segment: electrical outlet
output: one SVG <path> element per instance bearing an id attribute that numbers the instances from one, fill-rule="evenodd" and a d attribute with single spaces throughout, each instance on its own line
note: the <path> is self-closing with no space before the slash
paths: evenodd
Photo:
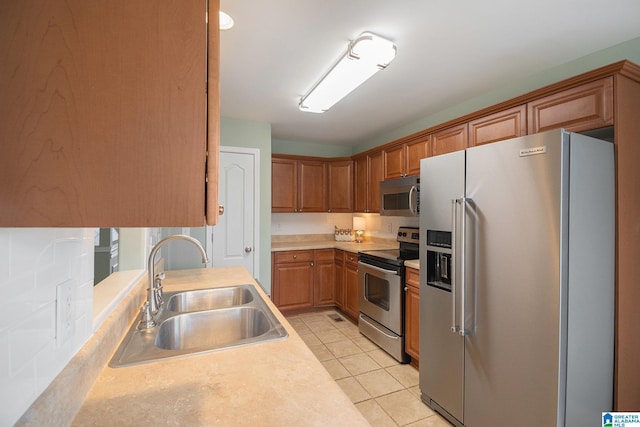
<path id="1" fill-rule="evenodd" d="M 59 349 L 71 336 L 73 331 L 73 312 L 72 289 L 71 283 L 65 281 L 65 283 L 58 285 L 56 289 L 56 344 Z"/>

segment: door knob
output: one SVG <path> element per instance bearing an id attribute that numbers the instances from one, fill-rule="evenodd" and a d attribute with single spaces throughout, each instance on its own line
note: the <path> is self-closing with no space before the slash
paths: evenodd
<path id="1" fill-rule="evenodd" d="M 219 215 L 223 215 L 224 213 L 224 207 L 223 205 L 219 205 L 218 209 Z"/>
<path id="2" fill-rule="evenodd" d="M 247 253 L 250 253 L 252 251 L 252 247 L 247 247 L 249 246 L 245 247 L 244 251 Z"/>

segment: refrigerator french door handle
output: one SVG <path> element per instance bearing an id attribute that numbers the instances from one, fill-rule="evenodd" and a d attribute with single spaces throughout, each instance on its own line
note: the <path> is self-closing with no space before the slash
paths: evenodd
<path id="1" fill-rule="evenodd" d="M 452 221 L 451 231 L 452 229 L 451 244 L 452 251 L 451 262 L 451 268 L 450 277 L 452 298 L 452 315 L 451 332 L 455 334 L 461 330 L 457 323 L 456 302 L 456 291 L 457 285 L 456 281 L 455 266 L 457 256 L 456 251 L 457 220 L 458 219 L 457 210 L 457 199 L 453 199 L 451 202 Z"/>
<path id="2" fill-rule="evenodd" d="M 467 203 L 474 201 L 470 198 L 463 197 L 457 200 L 462 205 L 461 240 L 461 278 L 460 282 L 461 286 L 461 309 L 459 334 L 462 336 L 468 335 L 470 331 L 466 330 L 466 264 L 467 266 L 466 257 L 466 252 L 467 236 L 466 231 Z"/>

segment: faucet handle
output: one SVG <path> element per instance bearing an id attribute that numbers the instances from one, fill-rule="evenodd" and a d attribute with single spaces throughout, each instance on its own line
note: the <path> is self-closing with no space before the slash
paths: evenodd
<path id="1" fill-rule="evenodd" d="M 142 314 L 142 317 L 138 325 L 137 330 L 146 330 L 153 329 L 156 325 L 151 312 L 149 303 L 148 301 L 143 304 L 140 310 Z"/>
<path id="2" fill-rule="evenodd" d="M 164 270 L 163 272 L 157 273 L 155 276 L 156 281 L 160 281 L 165 279 L 166 276 Z"/>

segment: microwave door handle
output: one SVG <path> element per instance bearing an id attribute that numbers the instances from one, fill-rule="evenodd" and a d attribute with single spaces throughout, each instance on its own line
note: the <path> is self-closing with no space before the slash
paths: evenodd
<path id="1" fill-rule="evenodd" d="M 410 190 L 409 193 L 409 209 L 413 215 L 417 215 L 416 208 L 414 205 L 413 200 L 415 192 L 416 194 L 416 190 L 417 190 L 415 185 L 413 185 Z"/>

